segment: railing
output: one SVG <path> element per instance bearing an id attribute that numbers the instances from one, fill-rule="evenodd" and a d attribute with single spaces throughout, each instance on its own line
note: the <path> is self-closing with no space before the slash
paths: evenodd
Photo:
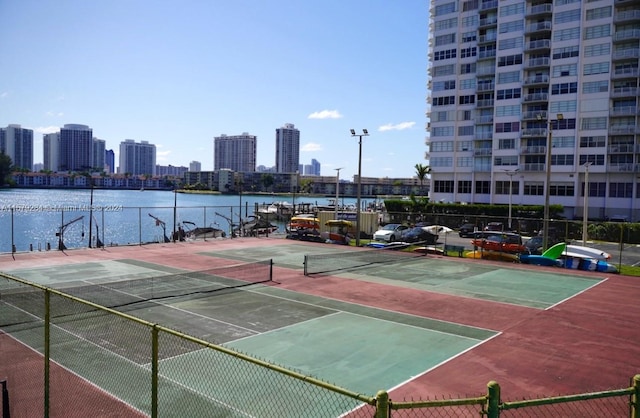
<path id="1" fill-rule="evenodd" d="M 637 417 L 640 412 L 640 375 L 634 376 L 629 387 L 605 391 L 505 402 L 500 385 L 493 380 L 487 384 L 486 395 L 466 398 L 407 402 L 393 401 L 385 389 L 372 396 L 363 395 L 239 352 L 80 298 L 0 272 L 0 286 L 4 292 L 0 307 L 0 330 L 23 341 L 25 355 L 36 349 L 41 349 L 40 365 L 36 362 L 29 363 L 32 369 L 20 368 L 23 374 L 41 373 L 41 386 L 32 387 L 30 394 L 41 389 L 41 395 L 29 399 L 41 399 L 40 416 L 70 416 L 95 393 L 108 394 L 87 408 L 95 408 L 95 416 L 106 410 L 123 417 L 193 416 L 325 417 L 345 416 L 383 418 L 407 416 L 405 410 L 425 417 L 428 409 L 439 416 L 475 416 L 500 417 L 503 412 L 514 409 L 530 409 L 529 414 L 545 411 L 546 416 L 622 416 Z M 3 410 L 12 410 L 7 382 L 3 379 Z M 206 380 L 194 379 L 194 375 L 207 376 Z M 423 393 L 417 399 L 429 397 Z"/>

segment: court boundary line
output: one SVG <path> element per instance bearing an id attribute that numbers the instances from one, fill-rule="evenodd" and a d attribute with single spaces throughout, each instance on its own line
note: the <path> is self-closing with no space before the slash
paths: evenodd
<path id="1" fill-rule="evenodd" d="M 584 293 L 608 281 L 610 279 L 607 277 L 600 280 L 598 281 L 591 286 L 588 287 L 579 292 L 576 293 L 546 308 L 543 310 L 548 310 L 554 308 L 559 305 Z"/>

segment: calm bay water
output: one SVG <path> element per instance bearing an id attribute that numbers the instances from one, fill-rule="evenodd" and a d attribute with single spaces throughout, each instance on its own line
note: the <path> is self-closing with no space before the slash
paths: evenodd
<path id="1" fill-rule="evenodd" d="M 230 232 L 229 220 L 238 223 L 241 206 L 243 219 L 254 213 L 255 206 L 277 202 L 294 203 L 294 196 L 243 195 L 215 195 L 174 193 L 169 191 L 93 190 L 93 205 L 91 205 L 91 190 L 33 189 L 0 189 L 0 253 L 11 252 L 14 244 L 16 251 L 46 250 L 49 245 L 52 251 L 58 249 L 58 238 L 56 234 L 63 230 L 64 243 L 67 248 L 89 247 L 89 235 L 92 235 L 92 247 L 96 242 L 96 235 L 106 245 L 123 245 L 162 241 L 164 235 L 170 237 L 174 229 L 174 205 L 175 207 L 175 223 L 192 222 L 198 227 L 211 226 Z M 294 204 L 327 205 L 329 198 L 296 195 Z M 356 198 L 341 198 L 341 204 L 352 205 L 356 203 Z M 284 222 L 274 222 L 279 228 L 280 233 L 284 233 Z M 363 199 L 361 204 L 366 205 L 367 201 Z"/>

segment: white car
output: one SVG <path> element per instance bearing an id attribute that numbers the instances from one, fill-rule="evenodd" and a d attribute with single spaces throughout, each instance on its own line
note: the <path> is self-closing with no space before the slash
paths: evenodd
<path id="1" fill-rule="evenodd" d="M 383 227 L 374 233 L 373 238 L 376 242 L 377 241 L 393 242 L 401 238 L 403 231 L 409 228 L 408 226 L 400 224 L 388 224 Z"/>

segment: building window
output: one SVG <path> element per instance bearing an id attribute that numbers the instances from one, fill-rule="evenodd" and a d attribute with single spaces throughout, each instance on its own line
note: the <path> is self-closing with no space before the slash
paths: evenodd
<path id="1" fill-rule="evenodd" d="M 501 16 L 520 15 L 524 15 L 524 10 L 525 12 L 524 6 L 525 2 L 521 2 L 519 3 L 518 3 L 506 6 L 501 6 L 499 10 L 499 15 Z"/>
<path id="2" fill-rule="evenodd" d="M 436 6 L 434 13 L 435 16 L 439 16 L 455 12 L 456 10 L 456 2 L 452 2 L 450 3 L 442 4 L 438 6 Z"/>
<path id="3" fill-rule="evenodd" d="M 601 63 L 597 63 L 585 64 L 583 68 L 583 75 L 605 74 L 610 72 L 609 71 L 609 62 L 599 62 Z"/>
<path id="4" fill-rule="evenodd" d="M 510 194 L 509 189 L 509 184 L 514 182 L 506 181 L 496 181 L 495 184 L 495 194 L 498 195 L 506 195 Z"/>
<path id="5" fill-rule="evenodd" d="M 457 157 L 457 162 L 456 166 L 459 167 L 472 167 L 473 163 L 473 158 L 471 157 Z"/>
<path id="6" fill-rule="evenodd" d="M 552 77 L 577 76 L 577 65 L 575 64 L 567 64 L 565 65 L 558 65 L 553 67 L 552 70 Z"/>
<path id="7" fill-rule="evenodd" d="M 606 136 L 586 136 L 584 137 L 580 137 L 580 148 L 598 148 L 606 146 Z"/>
<path id="8" fill-rule="evenodd" d="M 580 35 L 580 27 L 575 27 L 571 28 L 554 31 L 553 40 L 554 42 L 571 40 L 575 39 L 579 39 Z M 577 46 L 574 48 L 578 48 Z"/>
<path id="9" fill-rule="evenodd" d="M 475 31 L 471 32 L 467 32 L 462 34 L 462 41 L 463 43 L 468 42 L 475 42 L 477 38 L 477 32 Z"/>
<path id="10" fill-rule="evenodd" d="M 470 63 L 466 64 L 461 64 L 460 67 L 460 74 L 468 74 L 475 73 L 476 71 L 476 63 Z"/>
<path id="11" fill-rule="evenodd" d="M 464 95 L 459 97 L 459 105 L 472 104 L 476 103 L 475 102 L 475 95 Z"/>
<path id="12" fill-rule="evenodd" d="M 579 48 L 576 44 L 576 46 L 572 46 L 560 48 L 557 48 L 553 50 L 553 59 L 558 59 L 574 57 L 578 57 L 579 55 Z"/>
<path id="13" fill-rule="evenodd" d="M 512 38 L 500 40 L 498 42 L 498 49 L 501 50 L 506 50 L 510 49 L 521 48 L 523 45 L 523 37 L 515 37 L 517 38 Z"/>
<path id="14" fill-rule="evenodd" d="M 436 66 L 432 67 L 432 73 L 434 77 L 444 76 L 449 75 L 453 75 L 455 70 L 455 65 L 453 64 L 447 64 L 449 65 L 444 65 Z"/>
<path id="15" fill-rule="evenodd" d="M 581 8 L 560 12 L 554 14 L 554 23 L 557 24 L 580 20 L 581 14 Z"/>
<path id="16" fill-rule="evenodd" d="M 633 183 L 611 182 L 609 190 L 609 197 L 614 198 L 632 198 L 633 187 Z"/>
<path id="17" fill-rule="evenodd" d="M 521 89 L 519 88 L 515 88 L 511 89 L 507 89 L 499 90 L 498 89 L 496 99 L 499 100 L 511 99 L 516 98 L 520 98 L 521 96 Z"/>
<path id="18" fill-rule="evenodd" d="M 608 43 L 605 43 L 601 44 L 589 45 L 585 46 L 584 51 L 586 57 L 606 55 L 610 55 L 610 44 Z"/>
<path id="19" fill-rule="evenodd" d="M 462 126 L 458 127 L 458 136 L 469 136 L 474 134 L 474 126 Z"/>
<path id="20" fill-rule="evenodd" d="M 544 195 L 545 191 L 544 190 L 544 183 L 532 182 L 531 183 L 525 182 L 524 187 L 523 195 L 536 196 L 540 196 Z"/>
<path id="21" fill-rule="evenodd" d="M 551 102 L 549 110 L 551 114 L 554 114 L 566 112 L 572 112 L 576 111 L 577 107 L 577 100 L 570 100 L 566 101 Z"/>
<path id="22" fill-rule="evenodd" d="M 440 35 L 435 37 L 435 46 L 439 46 L 451 44 L 455 43 L 455 33 L 450 33 L 452 34 L 448 34 Z"/>
<path id="23" fill-rule="evenodd" d="M 477 55 L 477 51 L 476 47 L 468 47 L 470 48 L 465 48 L 461 49 L 460 54 L 461 58 L 473 57 Z"/>
<path id="24" fill-rule="evenodd" d="M 594 165 L 604 165 L 605 161 L 604 155 L 602 154 L 591 154 L 587 155 L 580 155 L 579 161 L 579 165 L 583 165 L 588 162 L 590 162 Z"/>
<path id="25" fill-rule="evenodd" d="M 498 149 L 504 150 L 507 149 L 515 149 L 515 139 L 511 138 L 507 138 L 505 139 L 499 139 L 498 144 Z"/>
<path id="26" fill-rule="evenodd" d="M 514 32 L 522 31 L 524 27 L 524 19 L 519 19 L 513 21 L 502 23 L 499 26 L 499 33 L 503 33 Z"/>
<path id="27" fill-rule="evenodd" d="M 507 66 L 522 64 L 522 54 L 515 54 L 517 55 L 512 55 L 500 57 L 498 61 L 498 67 L 502 67 Z"/>
<path id="28" fill-rule="evenodd" d="M 571 83 L 565 83 L 553 84 L 552 87 L 552 95 L 566 94 L 575 93 L 577 92 L 577 82 L 573 82 Z"/>
<path id="29" fill-rule="evenodd" d="M 587 9 L 586 15 L 586 19 L 587 21 L 592 20 L 603 18 L 611 17 L 612 13 L 612 6 L 604 6 L 606 7 L 601 7 L 588 10 Z"/>
<path id="30" fill-rule="evenodd" d="M 498 84 L 505 84 L 509 83 L 518 82 L 520 81 L 520 71 L 512 71 L 510 72 L 499 73 L 498 76 Z"/>
<path id="31" fill-rule="evenodd" d="M 592 197 L 605 197 L 606 195 L 606 183 L 602 182 L 599 183 L 590 181 L 589 184 L 589 196 Z M 584 181 L 582 184 L 582 194 L 580 195 L 584 196 Z"/>
<path id="32" fill-rule="evenodd" d="M 582 92 L 586 94 L 597 93 L 601 93 L 608 92 L 609 80 L 599 80 L 601 81 L 585 82 L 582 85 Z"/>
<path id="33" fill-rule="evenodd" d="M 457 53 L 457 49 L 447 49 L 449 50 L 438 51 L 434 52 L 434 61 L 442 60 L 447 59 L 456 58 Z"/>
<path id="34" fill-rule="evenodd" d="M 497 133 L 510 132 L 519 132 L 520 128 L 520 122 L 505 122 L 503 123 L 496 123 L 495 126 L 495 132 Z"/>
<path id="35" fill-rule="evenodd" d="M 438 180 L 434 181 L 434 191 L 437 193 L 453 193 L 454 189 L 454 182 L 451 180 Z"/>
<path id="36" fill-rule="evenodd" d="M 478 194 L 490 194 L 490 182 L 488 181 L 476 181 L 475 184 L 475 193 Z"/>
<path id="37" fill-rule="evenodd" d="M 585 130 L 606 129 L 607 127 L 607 117 L 593 117 L 591 118 L 581 118 L 581 130 Z"/>
<path id="38" fill-rule="evenodd" d="M 471 193 L 471 181 L 465 180 L 461 181 L 458 181 L 458 193 L 462 193 L 469 194 Z"/>
<path id="39" fill-rule="evenodd" d="M 474 28 L 478 26 L 478 16 L 479 15 L 475 14 L 471 16 L 462 17 L 462 26 L 465 27 L 474 27 Z"/>
<path id="40" fill-rule="evenodd" d="M 573 183 L 550 183 L 550 195 L 555 196 L 575 196 L 575 187 Z"/>
<path id="41" fill-rule="evenodd" d="M 471 78 L 470 79 L 466 79 L 460 80 L 460 88 L 461 90 L 468 89 L 475 89 L 476 78 Z"/>
<path id="42" fill-rule="evenodd" d="M 434 30 L 437 31 L 453 28 L 456 28 L 458 23 L 458 19 L 454 17 L 449 19 L 440 20 L 434 23 Z"/>
<path id="43" fill-rule="evenodd" d="M 440 106 L 451 105 L 455 105 L 455 96 L 444 96 L 446 97 L 441 97 L 433 98 L 433 101 L 432 106 Z"/>
<path id="44" fill-rule="evenodd" d="M 554 165 L 561 166 L 572 166 L 574 163 L 574 155 L 562 154 L 560 155 L 552 155 L 551 158 L 551 165 L 554 166 Z"/>
<path id="45" fill-rule="evenodd" d="M 583 38 L 585 40 L 598 38 L 607 37 L 611 35 L 611 24 L 606 24 L 602 25 L 587 27 L 585 30 Z"/>

